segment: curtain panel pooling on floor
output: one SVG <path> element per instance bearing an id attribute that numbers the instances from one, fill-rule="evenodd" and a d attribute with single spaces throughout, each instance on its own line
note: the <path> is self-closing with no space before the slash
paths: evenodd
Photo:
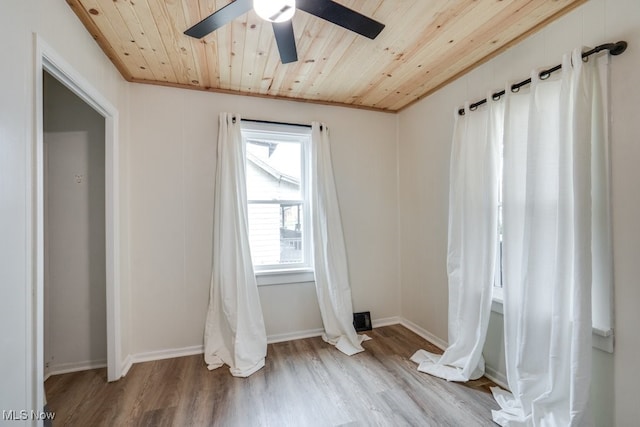
<path id="1" fill-rule="evenodd" d="M 206 319 L 204 340 L 205 360 L 210 370 L 227 364 L 233 376 L 246 377 L 264 367 L 267 347 L 266 334 L 249 245 L 246 188 L 245 146 L 242 142 L 239 116 L 221 112 L 219 119 L 219 126 L 214 203 L 213 257 L 209 307 Z"/>
<path id="2" fill-rule="evenodd" d="M 442 356 L 419 349 L 410 359 L 419 364 L 418 370 L 450 381 L 463 382 L 481 377 L 484 373 L 484 362 L 482 351 L 489 323 L 497 253 L 497 217 L 499 162 L 499 144 L 501 140 L 504 109 L 504 102 L 493 102 L 474 114 L 458 115 L 456 110 L 450 167 L 450 187 L 447 267 L 449 294 L 448 335 L 448 347 Z"/>
<path id="3" fill-rule="evenodd" d="M 353 325 L 353 312 L 346 251 L 332 164 L 328 127 L 318 122 L 312 122 L 311 174 L 311 200 L 313 249 L 316 289 L 324 330 L 323 339 L 347 355 L 351 355 L 364 351 L 361 342 L 369 337 L 365 335 L 358 335 Z"/>
<path id="4" fill-rule="evenodd" d="M 494 421 L 503 426 L 588 426 L 594 424 L 589 409 L 593 314 L 600 311 L 592 309 L 592 295 L 610 294 L 612 287 L 611 273 L 609 206 L 607 111 L 606 98 L 602 96 L 602 83 L 597 58 L 582 59 L 580 48 L 563 57 L 561 74 L 555 79 L 541 80 L 537 71 L 531 74 L 532 83 L 529 91 L 507 92 L 505 114 L 503 214 L 504 218 L 503 248 L 505 349 L 508 381 L 512 394 L 494 388 L 494 394 L 502 409 L 494 412 Z M 610 312 L 609 299 L 595 300 L 595 307 L 602 305 Z"/>
<path id="5" fill-rule="evenodd" d="M 506 372 L 510 393 L 493 387 L 493 394 L 501 409 L 493 412 L 493 421 L 502 426 L 591 426 L 593 422 L 589 407 L 593 329 L 613 333 L 613 297 L 608 124 L 608 55 L 584 57 L 580 48 L 564 56 L 558 74 L 533 70 L 530 79 L 515 86 L 510 84 L 497 96 L 489 94 L 484 102 L 466 106 L 456 119 L 451 162 L 448 270 L 449 276 L 449 346 L 442 357 L 419 351 L 411 358 L 420 364 L 419 370 L 453 381 L 465 381 L 483 375 L 482 351 L 491 301 L 495 247 L 485 239 L 491 235 L 497 244 L 495 213 L 499 208 L 491 190 L 492 174 L 502 174 L 502 275 Z M 493 146 L 504 148 L 494 163 L 485 148 Z"/>

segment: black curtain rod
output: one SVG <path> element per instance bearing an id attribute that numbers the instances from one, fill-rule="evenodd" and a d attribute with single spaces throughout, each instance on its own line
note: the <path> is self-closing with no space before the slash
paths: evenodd
<path id="1" fill-rule="evenodd" d="M 582 53 L 582 58 L 585 58 L 591 55 L 599 52 L 603 50 L 608 50 L 610 54 L 616 56 L 622 54 L 627 48 L 627 41 L 620 41 L 616 43 L 608 43 L 600 45 L 588 51 Z M 560 64 L 556 66 L 540 72 L 539 75 L 540 79 L 544 80 L 548 78 L 552 73 L 561 69 L 562 65 Z M 531 78 L 530 78 L 514 84 L 510 88 L 513 93 L 518 92 L 519 89 L 524 86 L 531 83 Z M 487 99 L 485 98 L 469 105 L 469 110 L 473 111 L 481 105 L 486 103 Z M 505 94 L 505 89 L 492 94 L 492 99 L 496 101 Z M 458 110 L 458 115 L 465 115 L 465 109 L 463 108 Z"/>
<path id="2" fill-rule="evenodd" d="M 248 119 L 242 118 L 241 121 L 252 122 L 252 123 L 273 124 L 277 125 L 294 126 L 303 127 L 307 128 L 311 128 L 312 126 L 311 125 L 303 124 L 292 123 L 288 123 L 273 121 L 262 120 L 252 119 Z"/>

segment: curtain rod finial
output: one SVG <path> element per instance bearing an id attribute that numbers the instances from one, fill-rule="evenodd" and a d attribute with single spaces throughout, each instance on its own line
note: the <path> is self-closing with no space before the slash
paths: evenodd
<path id="1" fill-rule="evenodd" d="M 622 54 L 627 48 L 628 45 L 626 41 L 618 41 L 610 51 L 609 51 L 611 55 L 615 55 L 614 56 Z"/>

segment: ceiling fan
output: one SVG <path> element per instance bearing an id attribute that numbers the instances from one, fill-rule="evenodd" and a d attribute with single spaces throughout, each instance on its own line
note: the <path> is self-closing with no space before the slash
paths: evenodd
<path id="1" fill-rule="evenodd" d="M 262 18 L 272 23 L 276 41 L 281 60 L 283 64 L 294 62 L 298 60 L 293 28 L 291 20 L 297 8 L 299 9 L 371 39 L 375 39 L 385 25 L 331 0 L 235 0 L 185 31 L 184 34 L 199 39 L 214 31 L 252 9 Z"/>

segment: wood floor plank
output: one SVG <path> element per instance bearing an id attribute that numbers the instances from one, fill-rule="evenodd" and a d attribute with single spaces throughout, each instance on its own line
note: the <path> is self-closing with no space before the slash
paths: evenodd
<path id="1" fill-rule="evenodd" d="M 106 383 L 106 369 L 99 369 L 55 376 L 48 379 L 45 384 L 49 407 L 56 413 L 54 426 L 255 426 L 482 426 L 492 426 L 491 409 L 498 409 L 488 389 L 494 383 L 484 378 L 464 384 L 452 383 L 418 372 L 410 357 L 418 348 L 440 353 L 436 347 L 402 326 L 394 325 L 368 331 L 372 339 L 363 344 L 367 351 L 348 357 L 317 337 L 269 345 L 265 367 L 248 378 L 234 378 L 225 367 L 209 372 L 201 355 L 135 364 L 126 377 L 114 383 Z"/>

